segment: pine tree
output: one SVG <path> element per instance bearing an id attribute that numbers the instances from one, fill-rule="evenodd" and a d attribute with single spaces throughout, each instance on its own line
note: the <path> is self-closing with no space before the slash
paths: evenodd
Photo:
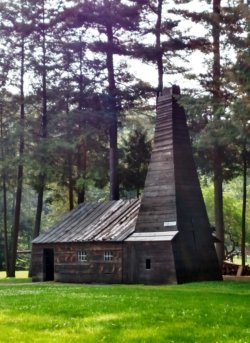
<path id="1" fill-rule="evenodd" d="M 92 173 L 96 168 L 92 167 L 91 156 L 97 145 L 93 138 L 97 133 L 97 142 L 101 143 L 102 139 L 99 133 L 104 130 L 104 125 L 103 120 L 100 120 L 100 98 L 97 93 L 98 84 L 96 80 L 100 72 L 100 63 L 95 59 L 90 61 L 86 56 L 86 30 L 68 27 L 63 23 L 59 22 L 54 29 L 54 37 L 57 36 L 56 49 L 56 53 L 60 58 L 60 62 L 57 68 L 60 72 L 55 86 L 53 90 L 57 96 L 53 110 L 54 115 L 51 123 L 52 130 L 51 135 L 56 137 L 54 140 L 57 146 L 55 153 L 59 153 L 59 163 L 54 164 L 55 169 L 59 171 L 58 179 L 61 179 L 64 185 L 68 185 L 69 189 L 69 195 L 70 209 L 73 208 L 76 196 L 78 204 L 85 201 L 88 196 L 88 185 L 92 183 L 93 176 Z"/>
<path id="2" fill-rule="evenodd" d="M 14 221 L 13 225 L 12 236 L 12 245 L 11 258 L 9 270 L 9 276 L 14 277 L 15 275 L 17 252 L 18 239 L 20 222 L 21 204 L 22 200 L 23 182 L 24 168 L 22 158 L 23 160 L 25 139 L 24 137 L 25 115 L 24 81 L 25 67 L 25 32 L 23 27 L 20 32 L 20 116 L 19 125 L 20 129 L 19 142 L 19 161 L 17 175 L 17 184 L 15 206 Z M 25 7 L 24 0 L 21 0 L 21 19 L 22 27 L 24 24 L 24 13 Z"/>
<path id="3" fill-rule="evenodd" d="M 134 52 L 135 56 L 147 62 L 152 63 L 156 66 L 158 78 L 158 83 L 156 88 L 157 96 L 163 91 L 163 79 L 164 73 L 173 72 L 168 69 L 170 65 L 168 59 L 172 52 L 184 48 L 184 44 L 181 40 L 176 38 L 175 30 L 179 23 L 164 17 L 165 12 L 164 8 L 165 0 L 155 0 L 153 1 L 138 1 L 138 4 L 141 5 L 141 34 L 142 42 L 144 37 L 154 37 L 153 43 L 146 43 L 144 44 L 139 41 L 134 44 Z"/>
<path id="4" fill-rule="evenodd" d="M 5 72 L 11 68 L 14 76 L 16 70 L 19 76 L 15 83 L 13 83 L 19 91 L 19 96 L 15 97 L 10 97 L 11 100 L 16 101 L 19 105 L 19 122 L 11 126 L 15 128 L 14 136 L 19 142 L 14 143 L 13 153 L 18 155 L 14 156 L 13 165 L 15 166 L 17 159 L 17 177 L 14 183 L 16 186 L 14 208 L 14 219 L 12 227 L 11 237 L 8 237 L 8 230 L 7 226 L 8 220 L 7 216 L 8 212 L 8 202 L 7 175 L 5 171 L 5 167 L 3 167 L 3 191 L 4 223 L 5 249 L 7 276 L 15 276 L 15 271 L 20 221 L 23 183 L 23 166 L 24 144 L 25 139 L 24 134 L 24 122 L 25 118 L 24 105 L 24 87 L 25 53 L 25 40 L 29 33 L 29 24 L 24 22 L 27 20 L 27 2 L 23 0 L 20 2 L 13 2 L 12 4 L 6 3 L 6 10 L 4 13 L 1 28 L 5 40 L 4 45 L 10 45 L 12 52 L 16 52 L 18 57 L 20 60 L 15 59 L 7 63 Z M 1 135 L 4 139 L 4 133 L 3 129 L 4 123 L 3 114 L 7 108 L 2 102 L 1 131 Z M 2 156 L 7 157 L 6 151 L 6 147 L 2 146 Z M 4 82 L 7 86 L 11 81 L 6 79 L 7 75 L 4 76 Z M 3 99 L 7 97 L 7 93 L 3 91 Z M 12 32 L 11 38 L 7 37 L 10 31 Z M 16 151 L 16 146 L 19 146 L 18 151 Z"/>
<path id="5" fill-rule="evenodd" d="M 110 195 L 110 199 L 115 200 L 119 199 L 118 165 L 117 137 L 119 114 L 120 110 L 121 92 L 117 84 L 117 68 L 114 60 L 115 56 L 121 56 L 130 54 L 127 44 L 128 36 L 127 32 L 132 32 L 138 27 L 138 10 L 137 6 L 133 6 L 133 1 L 126 3 L 119 0 L 112 1 L 110 0 L 87 1 L 77 4 L 76 6 L 65 11 L 64 16 L 60 16 L 61 20 L 67 19 L 68 26 L 71 17 L 71 25 L 77 27 L 87 26 L 90 25 L 95 31 L 94 41 L 90 42 L 88 46 L 101 59 L 105 58 L 106 78 L 106 85 L 102 103 L 103 109 L 106 113 L 109 135 L 109 153 Z"/>
<path id="6" fill-rule="evenodd" d="M 234 4 L 226 6 L 222 5 L 221 0 L 213 0 L 210 7 L 210 2 L 204 0 L 205 11 L 197 12 L 193 11 L 189 12 L 185 10 L 175 12 L 180 14 L 184 17 L 204 26 L 207 31 L 211 41 L 206 47 L 207 55 L 211 59 L 207 59 L 207 73 L 200 74 L 198 78 L 202 87 L 207 93 L 204 99 L 206 108 L 203 113 L 199 124 L 201 129 L 199 141 L 203 156 L 207 156 L 207 166 L 213 174 L 214 190 L 214 205 L 216 234 L 220 241 L 217 245 L 217 251 L 220 264 L 222 265 L 224 257 L 224 241 L 225 231 L 223 215 L 223 181 L 231 177 L 238 170 L 234 170 L 238 160 L 233 158 L 232 152 L 236 150 L 232 143 L 232 138 L 235 134 L 231 120 L 229 109 L 230 103 L 233 98 L 225 78 L 233 62 L 224 57 L 224 52 L 230 45 L 230 37 L 238 33 L 239 27 L 239 17 Z M 231 166 L 227 163 L 230 159 Z"/>
<path id="7" fill-rule="evenodd" d="M 34 75 L 33 84 L 33 88 L 37 95 L 38 107 L 40 110 L 37 146 L 34 152 L 36 163 L 38 165 L 39 171 L 35 185 L 37 193 L 37 206 L 34 231 L 34 238 L 40 234 L 42 214 L 44 201 L 44 195 L 46 188 L 46 184 L 49 177 L 51 157 L 49 150 L 50 141 L 49 132 L 49 119 L 50 109 L 48 106 L 49 100 L 51 100 L 50 106 L 52 107 L 53 99 L 50 99 L 50 90 L 51 83 L 55 81 L 55 75 L 56 71 L 52 66 L 54 62 L 55 55 L 52 49 L 54 42 L 52 21 L 55 15 L 55 9 L 51 9 L 47 1 L 43 0 L 44 1 L 33 1 L 32 26 L 32 37 L 33 41 L 30 41 L 29 46 L 32 56 L 30 57 Z"/>
<path id="8" fill-rule="evenodd" d="M 137 41 L 133 44 L 134 56 L 156 67 L 158 82 L 155 90 L 158 96 L 162 91 L 164 86 L 164 80 L 165 78 L 165 83 L 171 81 L 167 78 L 172 75 L 181 75 L 186 71 L 186 67 L 177 63 L 177 58 L 185 62 L 188 58 L 188 54 L 195 49 L 200 49 L 205 50 L 208 43 L 207 39 L 203 37 L 197 37 L 189 36 L 182 32 L 179 25 L 183 18 L 175 15 L 178 11 L 174 10 L 167 1 L 161 0 L 157 0 L 151 1 L 147 0 L 143 1 L 139 0 L 137 2 L 140 7 L 141 16 L 140 27 L 140 33 Z"/>
<path id="9" fill-rule="evenodd" d="M 135 190 L 136 197 L 139 198 L 142 190 L 144 186 L 151 150 L 151 143 L 148 139 L 147 133 L 136 129 L 131 133 L 127 139 L 124 138 L 122 147 L 123 155 L 122 162 L 120 165 L 120 173 L 121 183 L 123 190 L 129 193 Z"/>
<path id="10" fill-rule="evenodd" d="M 246 34 L 241 36 L 240 38 L 236 35 L 232 35 L 230 39 L 234 46 L 237 52 L 237 60 L 235 66 L 233 67 L 231 76 L 229 81 L 233 82 L 233 88 L 235 93 L 235 100 L 233 106 L 233 120 L 237 133 L 236 142 L 238 143 L 241 157 L 242 175 L 242 211 L 241 249 L 242 265 L 245 266 L 246 262 L 246 226 L 247 190 L 247 175 L 250 158 L 249 139 L 250 128 L 249 123 L 250 118 L 249 111 L 250 87 L 250 75 L 249 71 L 250 61 L 250 51 L 249 47 L 250 35 L 250 11 L 248 5 L 240 4 L 236 9 L 241 19 L 241 26 Z"/>
<path id="11" fill-rule="evenodd" d="M 4 252 L 4 262 L 7 275 L 9 275 L 9 246 L 8 223 L 8 214 L 7 191 L 7 167 L 6 169 L 7 152 L 5 148 L 6 146 L 6 129 L 5 112 L 7 112 L 6 98 L 7 98 L 6 86 L 8 83 L 8 78 L 10 71 L 12 67 L 11 59 L 11 55 L 14 49 L 13 42 L 7 38 L 9 35 L 9 27 L 3 26 L 4 19 L 5 19 L 3 15 L 1 15 L 1 28 L 0 43 L 2 47 L 1 49 L 0 68 L 0 81 L 1 79 L 0 88 L 0 147 L 1 145 L 0 154 L 0 161 L 1 179 L 1 183 L 0 188 L 2 192 L 2 198 L 0 202 L 1 206 L 1 212 L 2 214 L 0 222 L 2 229 L 0 232 L 0 240 L 3 239 L 3 242 L 1 242 Z M 0 13 L 8 13 L 6 3 L 2 3 L 0 9 L 1 9 Z"/>

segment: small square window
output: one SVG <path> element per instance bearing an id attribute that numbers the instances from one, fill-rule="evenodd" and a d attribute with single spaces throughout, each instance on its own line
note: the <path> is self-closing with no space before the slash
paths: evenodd
<path id="1" fill-rule="evenodd" d="M 104 254 L 104 261 L 111 261 L 113 259 L 113 255 L 112 251 L 105 251 Z"/>
<path id="2" fill-rule="evenodd" d="M 151 269 L 151 259 L 146 259 L 146 269 L 149 269 L 147 270 Z"/>
<path id="3" fill-rule="evenodd" d="M 85 251 L 78 251 L 78 261 L 81 262 L 87 262 L 88 258 L 87 252 Z"/>

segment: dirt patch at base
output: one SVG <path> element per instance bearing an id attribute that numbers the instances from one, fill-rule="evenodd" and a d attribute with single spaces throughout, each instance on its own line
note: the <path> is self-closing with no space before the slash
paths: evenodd
<path id="1" fill-rule="evenodd" d="M 250 276 L 243 276 L 227 275 L 223 275 L 223 280 L 241 281 L 243 281 L 250 282 Z"/>

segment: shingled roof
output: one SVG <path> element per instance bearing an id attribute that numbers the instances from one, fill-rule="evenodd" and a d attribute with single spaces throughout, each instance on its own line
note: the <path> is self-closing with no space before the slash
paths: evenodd
<path id="1" fill-rule="evenodd" d="M 140 200 L 136 199 L 125 200 L 90 203 L 82 204 L 70 212 L 57 224 L 46 232 L 34 239 L 32 243 L 52 243 L 98 241 L 115 241 L 117 242 L 125 240 L 128 236 L 134 232 L 137 217 L 140 204 Z"/>

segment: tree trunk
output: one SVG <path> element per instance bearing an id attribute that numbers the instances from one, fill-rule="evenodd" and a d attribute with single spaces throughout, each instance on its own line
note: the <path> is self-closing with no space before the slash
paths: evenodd
<path id="1" fill-rule="evenodd" d="M 224 227 L 223 204 L 223 181 L 221 161 L 220 153 L 216 147 L 215 149 L 214 172 L 214 202 L 215 220 L 216 234 L 217 238 L 221 241 L 216 246 L 217 254 L 220 266 L 222 267 L 222 266 L 224 259 Z"/>
<path id="2" fill-rule="evenodd" d="M 7 197 L 6 180 L 6 176 L 4 172 L 2 177 L 3 179 L 3 213 L 4 231 L 4 255 L 5 259 L 6 273 L 7 277 L 9 277 L 11 276 L 10 269 L 9 250 L 8 238 L 7 221 Z"/>
<path id="3" fill-rule="evenodd" d="M 219 144 L 214 147 L 214 200 L 215 222 L 217 238 L 221 241 L 216 247 L 219 263 L 222 268 L 224 257 L 224 227 L 223 204 L 223 180 L 222 165 L 220 149 Z M 213 87 L 212 91 L 213 95 L 213 103 L 214 121 L 219 121 L 222 119 L 215 114 L 219 112 L 217 107 L 221 106 L 221 68 L 220 45 L 220 22 L 221 0 L 213 0 L 213 22 L 212 26 L 213 48 L 213 67 L 212 71 L 213 83 Z"/>
<path id="4" fill-rule="evenodd" d="M 72 152 L 68 151 L 66 155 L 66 176 L 68 179 L 68 194 L 69 210 L 71 211 L 74 207 L 74 185 L 73 178 L 72 157 Z M 71 140 L 71 131 L 69 126 L 70 108 L 70 93 L 71 95 L 70 86 L 70 77 L 68 74 L 67 81 L 66 104 L 67 125 L 66 130 L 67 142 L 69 143 Z M 66 56 L 66 64 L 65 68 L 69 74 L 70 60 L 70 53 L 68 52 Z"/>
<path id="5" fill-rule="evenodd" d="M 15 208 L 14 221 L 12 235 L 11 255 L 10 268 L 10 277 L 15 277 L 16 262 L 17 256 L 18 237 L 19 233 L 20 218 L 21 208 L 22 193 L 23 173 L 23 166 L 19 165 L 18 169 L 17 182 L 16 199 L 15 204 Z"/>
<path id="6" fill-rule="evenodd" d="M 20 81 L 21 79 L 20 88 L 20 98 L 21 102 L 20 107 L 20 131 L 19 154 L 19 159 L 20 159 L 18 168 L 17 177 L 17 185 L 15 206 L 14 221 L 12 232 L 12 246 L 11 255 L 10 268 L 9 272 L 11 277 L 15 277 L 16 262 L 17 256 L 17 252 L 19 229 L 20 223 L 21 203 L 22 199 L 23 179 L 23 160 L 22 162 L 24 151 L 24 122 L 25 118 L 24 101 L 24 69 L 25 47 L 25 43 L 24 38 L 22 35 L 21 44 L 21 74 Z"/>
<path id="7" fill-rule="evenodd" d="M 80 40 L 79 63 L 79 97 L 78 101 L 79 117 L 79 136 L 85 134 L 85 138 L 81 140 L 77 148 L 77 159 L 78 177 L 82 179 L 83 182 L 81 182 L 80 187 L 77 191 L 77 196 L 78 204 L 83 203 L 85 200 L 86 186 L 85 182 L 86 180 L 87 158 L 86 132 L 86 120 L 83 113 L 83 95 L 84 91 L 83 76 L 83 60 L 82 41 L 80 36 Z"/>
<path id="8" fill-rule="evenodd" d="M 47 79 L 46 55 L 46 42 L 45 19 L 45 5 L 43 0 L 42 7 L 43 5 L 43 19 L 42 42 L 42 105 L 41 128 L 41 140 L 45 140 L 47 137 Z M 39 173 L 38 178 L 38 192 L 37 205 L 35 221 L 34 238 L 40 234 L 41 222 L 42 213 L 43 207 L 43 201 L 45 186 L 46 178 L 46 174 L 44 170 Z M 43 156 L 41 160 L 41 169 L 46 165 L 46 156 Z"/>
<path id="9" fill-rule="evenodd" d="M 212 89 L 214 100 L 214 105 L 217 106 L 221 101 L 221 67 L 220 46 L 220 30 L 221 32 L 220 24 L 221 0 L 213 0 L 213 22 L 212 26 L 213 48 L 213 68 L 212 72 L 213 76 L 213 91 Z"/>
<path id="10" fill-rule="evenodd" d="M 82 141 L 81 146 L 78 146 L 77 151 L 77 164 L 78 174 L 78 178 L 81 179 L 80 185 L 78 186 L 77 193 L 77 203 L 80 204 L 84 202 L 85 200 L 85 195 L 86 191 L 85 187 L 86 175 L 86 150 L 85 145 Z M 81 129 L 83 129 L 82 127 L 81 125 Z"/>
<path id="11" fill-rule="evenodd" d="M 69 207 L 70 212 L 74 207 L 74 200 L 73 185 L 72 168 L 72 160 L 71 155 L 72 154 L 68 153 L 68 178 L 69 182 L 68 189 Z"/>
<path id="12" fill-rule="evenodd" d="M 33 234 L 33 238 L 35 238 L 39 236 L 41 227 L 41 222 L 43 207 L 43 199 L 44 195 L 45 183 L 46 176 L 44 173 L 40 173 L 38 176 L 38 188 L 37 203 L 34 228 Z M 32 263 L 30 263 L 29 270 L 29 277 L 31 277 L 33 276 L 32 271 Z"/>
<path id="13" fill-rule="evenodd" d="M 45 183 L 45 174 L 41 173 L 38 178 L 38 189 L 37 204 L 35 220 L 35 225 L 34 229 L 33 238 L 36 238 L 40 233 L 41 224 L 41 220 L 43 208 L 43 202 Z"/>
<path id="14" fill-rule="evenodd" d="M 108 81 L 109 103 L 110 119 L 109 134 L 110 145 L 109 162 L 110 184 L 110 200 L 119 200 L 119 194 L 118 171 L 118 159 L 117 136 L 117 130 L 118 132 L 117 123 L 117 114 L 116 93 L 116 89 L 114 72 L 113 53 L 108 48 L 106 58 L 108 77 Z M 107 36 L 108 44 L 112 47 L 113 41 L 113 30 L 111 25 L 106 27 L 107 31 Z"/>
<path id="15" fill-rule="evenodd" d="M 162 15 L 162 8 L 163 0 L 158 0 L 157 13 L 157 20 L 155 28 L 156 43 L 157 57 L 157 62 L 158 80 L 157 93 L 157 97 L 162 93 L 163 89 L 163 53 L 161 43 L 161 35 Z"/>
<path id="16" fill-rule="evenodd" d="M 2 180 L 3 200 L 3 226 L 4 246 L 4 257 L 5 261 L 6 273 L 7 277 L 10 277 L 10 271 L 9 264 L 10 266 L 9 259 L 9 246 L 7 222 L 7 197 L 6 176 L 6 172 L 3 168 L 2 173 Z M 1 102 L 0 115 L 2 116 L 0 117 L 1 123 L 0 121 L 1 129 L 1 139 L 3 139 L 3 106 Z M 1 146 L 1 159 L 4 160 L 4 156 L 5 156 L 3 144 Z"/>
<path id="17" fill-rule="evenodd" d="M 245 266 L 246 262 L 246 254 L 245 250 L 246 240 L 246 213 L 247 193 L 247 158 L 246 143 L 244 142 L 242 157 L 243 157 L 243 187 L 242 206 L 242 229 L 241 246 L 242 266 Z"/>

